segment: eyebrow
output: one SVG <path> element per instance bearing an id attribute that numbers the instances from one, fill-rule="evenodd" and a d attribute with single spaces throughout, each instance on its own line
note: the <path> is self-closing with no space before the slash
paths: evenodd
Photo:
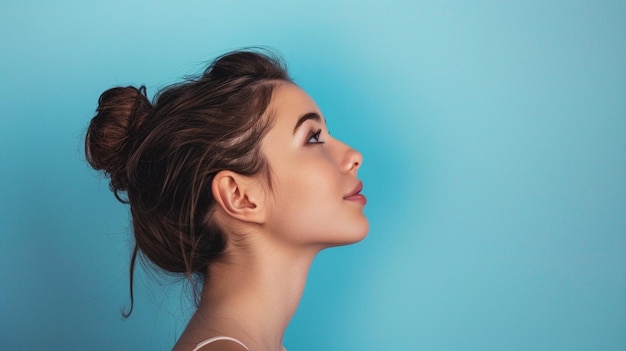
<path id="1" fill-rule="evenodd" d="M 295 125 L 293 133 L 295 134 L 300 126 L 306 121 L 311 119 L 320 122 L 322 119 L 319 114 L 318 114 L 314 112 L 309 112 L 300 117 Z"/>

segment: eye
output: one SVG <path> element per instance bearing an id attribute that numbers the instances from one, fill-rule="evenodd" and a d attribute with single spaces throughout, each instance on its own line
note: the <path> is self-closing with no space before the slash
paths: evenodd
<path id="1" fill-rule="evenodd" d="M 321 141 L 320 142 L 321 129 L 318 130 L 310 133 L 308 139 L 307 138 L 307 143 L 312 144 L 322 144 L 325 142 Z"/>

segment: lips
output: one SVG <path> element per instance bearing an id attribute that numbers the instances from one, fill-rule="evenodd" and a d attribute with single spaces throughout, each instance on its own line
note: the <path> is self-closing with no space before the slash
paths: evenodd
<path id="1" fill-rule="evenodd" d="M 345 200 L 352 201 L 365 205 L 367 203 L 367 199 L 366 198 L 361 192 L 363 188 L 363 183 L 359 181 L 359 182 L 353 190 L 346 195 L 344 197 Z"/>

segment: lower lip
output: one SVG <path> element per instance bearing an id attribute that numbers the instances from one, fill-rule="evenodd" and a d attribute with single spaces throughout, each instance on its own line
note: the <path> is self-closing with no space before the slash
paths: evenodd
<path id="1" fill-rule="evenodd" d="M 345 198 L 345 200 L 356 202 L 361 204 L 364 205 L 367 203 L 367 200 L 365 196 L 361 194 L 357 194 Z"/>

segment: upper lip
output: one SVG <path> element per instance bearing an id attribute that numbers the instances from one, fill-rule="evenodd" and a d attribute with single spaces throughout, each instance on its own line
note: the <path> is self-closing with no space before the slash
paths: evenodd
<path id="1" fill-rule="evenodd" d="M 353 190 L 344 196 L 344 198 L 348 198 L 352 196 L 357 195 L 362 191 L 363 187 L 363 184 L 360 180 Z"/>

